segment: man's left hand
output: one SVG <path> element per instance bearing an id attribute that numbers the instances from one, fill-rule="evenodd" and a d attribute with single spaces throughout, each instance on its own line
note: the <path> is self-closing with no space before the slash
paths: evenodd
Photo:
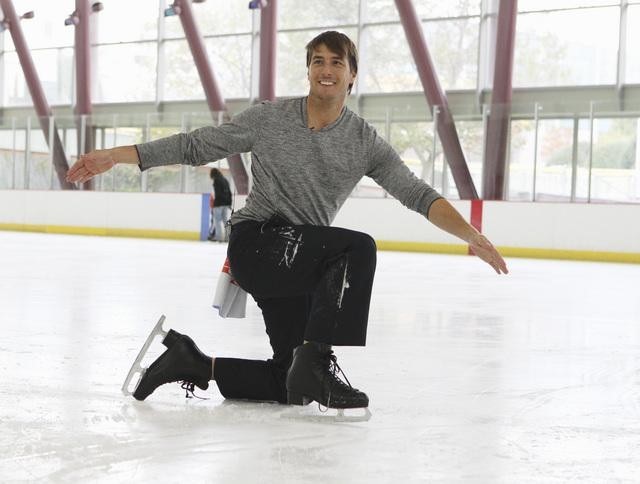
<path id="1" fill-rule="evenodd" d="M 469 241 L 469 245 L 474 254 L 493 267 L 497 274 L 503 273 L 507 275 L 508 271 L 506 263 L 500 254 L 488 239 L 482 234 L 478 233 Z"/>

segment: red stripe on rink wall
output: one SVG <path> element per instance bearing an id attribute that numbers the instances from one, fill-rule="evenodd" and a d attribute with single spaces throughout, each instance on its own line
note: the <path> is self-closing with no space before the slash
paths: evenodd
<path id="1" fill-rule="evenodd" d="M 479 231 L 482 231 L 483 199 L 472 199 L 471 203 L 470 224 Z M 470 247 L 468 250 L 469 255 L 474 255 L 474 254 Z"/>

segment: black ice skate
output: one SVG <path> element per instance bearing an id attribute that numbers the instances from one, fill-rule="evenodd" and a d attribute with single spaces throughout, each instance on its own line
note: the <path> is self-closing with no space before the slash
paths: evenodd
<path id="1" fill-rule="evenodd" d="M 166 317 L 162 316 L 150 334 L 133 364 L 121 389 L 125 395 L 132 395 L 138 400 L 144 400 L 160 385 L 172 382 L 182 382 L 182 388 L 186 390 L 188 397 L 196 385 L 203 390 L 208 389 L 208 382 L 211 376 L 212 360 L 201 352 L 195 344 L 192 339 L 173 330 L 165 332 L 162 328 L 162 323 Z M 147 368 L 141 368 L 140 363 L 153 340 L 156 335 L 164 335 L 162 344 L 167 347 L 166 351 Z M 129 391 L 129 385 L 135 373 L 140 373 L 140 378 L 133 392 Z"/>
<path id="2" fill-rule="evenodd" d="M 336 356 L 328 345 L 311 342 L 294 348 L 293 361 L 287 375 L 286 384 L 289 404 L 298 405 L 306 405 L 315 400 L 322 406 L 338 410 L 337 420 L 366 421 L 372 416 L 368 409 L 369 400 L 366 394 L 351 386 L 348 380 L 338 365 Z M 360 409 L 364 409 L 364 415 L 355 417 L 347 417 L 344 413 L 344 409 Z M 345 377 L 346 383 L 337 377 L 338 371 Z"/>

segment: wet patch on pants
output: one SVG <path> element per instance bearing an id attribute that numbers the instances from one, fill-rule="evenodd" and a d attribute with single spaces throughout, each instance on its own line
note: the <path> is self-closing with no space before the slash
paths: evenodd
<path id="1" fill-rule="evenodd" d="M 280 266 L 284 265 L 286 268 L 290 269 L 295 261 L 295 260 L 300 248 L 303 244 L 303 240 L 302 233 L 297 233 L 294 227 L 288 226 L 283 227 L 277 227 L 276 232 L 285 242 L 284 248 L 282 250 L 281 258 L 278 264 Z"/>
<path id="2" fill-rule="evenodd" d="M 345 264 L 344 269 L 341 290 L 339 296 L 337 305 L 339 309 L 342 309 L 342 303 L 344 295 L 345 290 L 349 288 L 348 273 L 348 261 L 345 260 Z"/>
<path id="3" fill-rule="evenodd" d="M 343 300 L 346 289 L 350 288 L 348 277 L 348 259 L 346 255 L 344 255 L 334 262 L 333 266 L 329 270 L 330 272 L 328 280 L 328 284 L 330 284 L 329 293 L 332 301 L 335 301 L 336 308 L 340 310 L 342 307 Z"/>

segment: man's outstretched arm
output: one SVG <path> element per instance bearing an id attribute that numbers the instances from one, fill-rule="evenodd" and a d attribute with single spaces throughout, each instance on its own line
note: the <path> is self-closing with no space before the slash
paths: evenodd
<path id="1" fill-rule="evenodd" d="M 447 200 L 440 198 L 432 203 L 428 213 L 428 217 L 429 221 L 441 229 L 467 242 L 475 254 L 481 259 L 491 265 L 498 274 L 502 273 L 506 274 L 508 271 L 505 261 L 488 239 L 467 222 L 451 204 Z"/>

